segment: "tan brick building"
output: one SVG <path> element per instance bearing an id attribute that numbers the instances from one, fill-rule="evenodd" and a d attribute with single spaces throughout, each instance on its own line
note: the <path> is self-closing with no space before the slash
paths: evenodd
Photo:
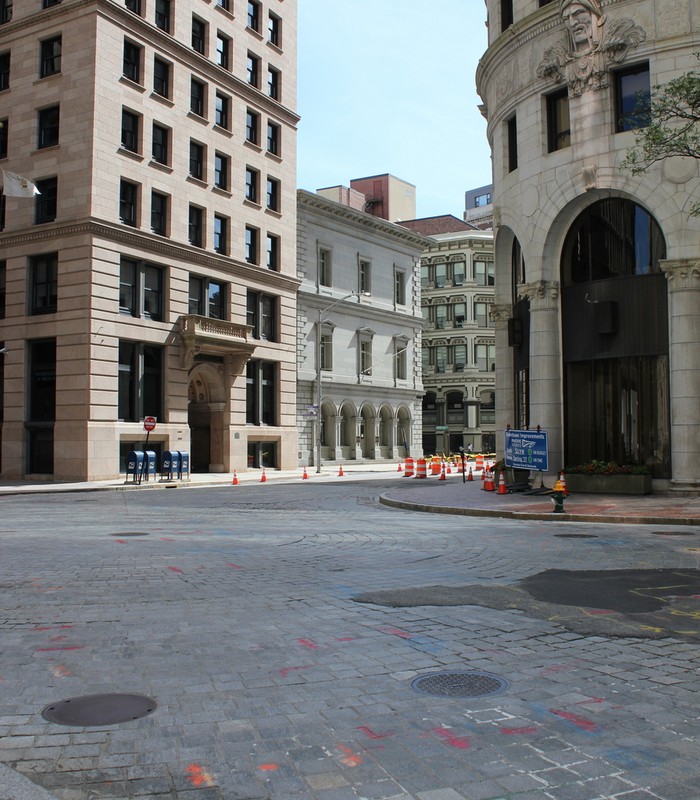
<path id="1" fill-rule="evenodd" d="M 28 0 L 20 3 L 0 2 L 0 167 L 33 180 L 41 192 L 36 198 L 4 197 L 0 211 L 0 341 L 1 477 L 53 476 L 57 479 L 99 479 L 118 475 L 127 452 L 144 443 L 143 416 L 158 417 L 148 449 L 189 451 L 193 470 L 221 472 L 248 466 L 291 467 L 297 460 L 295 407 L 296 233 L 296 1 L 280 0 Z"/>

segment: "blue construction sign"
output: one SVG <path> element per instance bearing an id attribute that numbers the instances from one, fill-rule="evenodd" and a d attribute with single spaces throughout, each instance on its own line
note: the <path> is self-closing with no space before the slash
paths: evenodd
<path id="1" fill-rule="evenodd" d="M 548 436 L 546 431 L 505 430 L 505 460 L 506 466 L 512 468 L 548 472 Z"/>

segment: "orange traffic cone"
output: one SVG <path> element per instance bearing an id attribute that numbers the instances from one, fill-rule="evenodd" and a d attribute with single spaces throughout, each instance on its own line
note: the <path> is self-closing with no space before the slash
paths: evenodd
<path id="1" fill-rule="evenodd" d="M 403 469 L 400 461 L 398 464 L 398 468 L 397 471 L 402 473 Z"/>
<path id="2" fill-rule="evenodd" d="M 471 466 L 470 465 L 467 479 L 467 481 L 472 481 L 474 480 Z"/>
<path id="3" fill-rule="evenodd" d="M 482 489 L 486 491 L 492 492 L 495 491 L 495 485 L 492 472 L 487 468 L 485 468 L 486 475 Z"/>
<path id="4" fill-rule="evenodd" d="M 447 474 L 452 474 L 451 463 L 449 460 L 447 463 Z"/>
<path id="5" fill-rule="evenodd" d="M 302 479 L 306 480 L 308 478 L 306 466 L 304 464 Z"/>
<path id="6" fill-rule="evenodd" d="M 261 477 L 260 482 L 265 482 L 267 481 L 266 474 L 264 466 L 262 469 L 262 473 Z"/>
<path id="7" fill-rule="evenodd" d="M 238 485 L 239 483 L 239 479 L 238 481 L 236 470 L 234 470 L 233 473 L 232 484 L 230 485 Z"/>
<path id="8" fill-rule="evenodd" d="M 508 493 L 507 490 L 503 470 L 500 473 L 497 493 L 502 495 Z"/>
<path id="9" fill-rule="evenodd" d="M 446 472 L 445 465 L 443 462 L 439 479 L 441 481 L 445 481 L 446 479 Z"/>
<path id="10" fill-rule="evenodd" d="M 340 465 L 338 475 L 338 477 L 343 477 L 344 473 L 343 474 L 343 469 L 342 465 Z"/>
<path id="11" fill-rule="evenodd" d="M 564 496 L 568 496 L 568 491 L 566 485 L 565 476 L 564 471 L 560 473 L 559 481 L 561 485 Z"/>

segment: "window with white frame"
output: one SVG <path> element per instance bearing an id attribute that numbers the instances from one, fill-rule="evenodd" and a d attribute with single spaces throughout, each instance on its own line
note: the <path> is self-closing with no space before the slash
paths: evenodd
<path id="1" fill-rule="evenodd" d="M 372 343 L 373 335 L 371 331 L 361 329 L 358 333 L 359 361 L 359 370 L 360 378 L 371 376 L 373 367 L 372 352 Z"/>
<path id="2" fill-rule="evenodd" d="M 325 286 L 332 286 L 332 253 L 330 249 L 320 247 L 318 250 L 318 280 L 320 285 Z"/>
<path id="3" fill-rule="evenodd" d="M 477 343 L 475 346 L 475 358 L 477 369 L 481 372 L 486 372 L 495 371 L 495 343 Z"/>
<path id="4" fill-rule="evenodd" d="M 407 356 L 408 352 L 408 340 L 404 337 L 396 337 L 394 341 L 394 350 L 395 380 L 407 380 L 407 368 L 408 360 Z"/>
<path id="5" fill-rule="evenodd" d="M 358 287 L 360 294 L 369 294 L 371 291 L 371 262 L 367 259 L 359 258 L 358 281 Z"/>
<path id="6" fill-rule="evenodd" d="M 474 262 L 474 274 L 477 285 L 484 286 L 491 286 L 495 285 L 494 261 L 476 260 Z"/>
<path id="7" fill-rule="evenodd" d="M 395 305 L 406 305 L 406 273 L 402 270 L 395 269 L 394 274 L 394 299 Z"/>
<path id="8" fill-rule="evenodd" d="M 331 327 L 327 326 L 323 326 L 320 335 L 320 351 L 319 355 L 320 361 L 320 369 L 324 371 L 331 371 L 333 368 L 333 331 Z"/>

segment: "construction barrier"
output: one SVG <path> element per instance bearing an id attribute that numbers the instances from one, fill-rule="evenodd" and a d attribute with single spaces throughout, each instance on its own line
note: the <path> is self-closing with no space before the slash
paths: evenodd
<path id="1" fill-rule="evenodd" d="M 476 458 L 476 462 L 475 467 L 476 471 L 482 471 L 484 468 L 484 459 L 483 455 L 479 454 Z"/>
<path id="2" fill-rule="evenodd" d="M 414 459 L 409 457 L 405 458 L 405 466 L 404 473 L 403 477 L 414 477 Z"/>
<path id="3" fill-rule="evenodd" d="M 425 458 L 419 458 L 416 463 L 416 478 L 427 478 L 427 464 Z"/>
<path id="4" fill-rule="evenodd" d="M 442 465 L 440 460 L 433 458 L 431 461 L 431 472 L 432 476 L 441 474 Z"/>

